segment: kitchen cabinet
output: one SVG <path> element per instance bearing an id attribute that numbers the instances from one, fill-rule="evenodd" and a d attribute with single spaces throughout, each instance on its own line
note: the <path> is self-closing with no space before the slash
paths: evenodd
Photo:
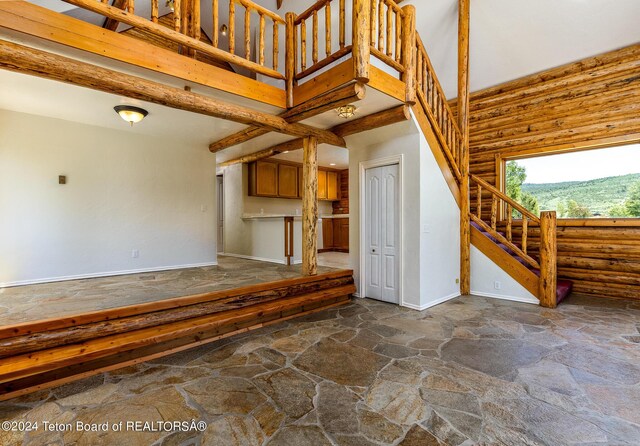
<path id="1" fill-rule="evenodd" d="M 286 198 L 298 198 L 298 167 L 286 164 L 278 164 L 278 196 Z"/>
<path id="2" fill-rule="evenodd" d="M 261 160 L 249 164 L 249 195 L 254 196 L 299 199 L 303 196 L 303 169 L 300 164 L 275 160 Z M 322 168 L 318 168 L 318 200 L 335 201 L 340 199 L 340 176 L 338 171 Z"/>
<path id="3" fill-rule="evenodd" d="M 325 218 L 322 220 L 323 240 L 323 251 L 330 251 L 349 252 L 349 218 Z"/>

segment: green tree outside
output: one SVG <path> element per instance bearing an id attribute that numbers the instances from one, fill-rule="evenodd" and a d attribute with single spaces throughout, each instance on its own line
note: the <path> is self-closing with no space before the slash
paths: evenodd
<path id="1" fill-rule="evenodd" d="M 640 217 L 640 181 L 632 185 L 629 190 L 629 196 L 625 202 L 625 206 L 627 214 L 632 217 Z"/>
<path id="2" fill-rule="evenodd" d="M 515 161 L 509 161 L 506 165 L 506 180 L 505 184 L 506 188 L 506 194 L 535 215 L 539 215 L 539 206 L 537 198 L 531 194 L 522 191 L 522 186 L 527 177 L 526 172 L 526 168 L 517 164 Z M 513 209 L 513 216 L 517 218 L 521 217 L 520 213 Z"/>

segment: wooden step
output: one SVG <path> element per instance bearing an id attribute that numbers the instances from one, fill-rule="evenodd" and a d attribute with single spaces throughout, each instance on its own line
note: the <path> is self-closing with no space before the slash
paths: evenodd
<path id="1" fill-rule="evenodd" d="M 0 360 L 0 401 L 15 396 L 128 365 L 179 351 L 237 333 L 348 302 L 355 289 L 351 271 L 343 271 L 339 273 L 331 273 L 329 280 L 321 275 L 301 280 L 303 287 L 291 287 L 298 293 L 288 296 L 274 298 L 270 296 L 238 308 L 233 307 L 238 302 L 230 302 L 218 296 L 217 302 L 224 301 L 228 306 L 227 310 L 217 307 L 210 313 L 167 321 L 165 311 L 146 313 L 142 317 L 155 321 L 154 325 L 132 329 L 122 325 L 121 321 L 142 316 L 136 315 L 108 322 L 123 330 L 112 335 L 106 330 L 101 333 L 92 329 L 93 338 L 81 342 L 42 348 L 36 351 L 8 356 Z M 63 329 L 73 333 L 93 324 L 92 323 Z M 282 288 L 280 281 L 271 283 L 272 290 Z M 202 303 L 175 310 L 191 310 Z M 31 336 L 47 336 L 46 331 Z M 237 294 L 237 290 L 228 290 L 228 294 Z M 326 288 L 308 291 L 315 286 Z M 25 340 L 24 335 L 13 339 Z M 246 299 L 257 298 L 249 294 Z M 155 314 L 162 314 L 163 318 L 157 318 Z"/>

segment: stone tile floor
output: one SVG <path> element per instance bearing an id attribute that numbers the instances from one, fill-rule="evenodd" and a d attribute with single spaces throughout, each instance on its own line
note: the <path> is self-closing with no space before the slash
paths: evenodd
<path id="1" fill-rule="evenodd" d="M 207 346 L 9 401 L 0 404 L 0 420 L 48 421 L 52 423 L 205 420 L 209 427 L 203 432 L 42 432 L 0 432 L 1 445 L 243 445 L 329 445 L 352 446 L 387 445 L 639 445 L 640 437 L 640 303 L 573 298 L 553 311 L 531 305 L 477 297 L 458 298 L 422 312 L 359 298 L 348 305 L 227 339 Z"/>
<path id="2" fill-rule="evenodd" d="M 100 310 L 177 297 L 253 285 L 261 283 L 301 277 L 301 265 L 288 266 L 274 263 L 249 260 L 227 256 L 218 256 L 218 266 L 190 268 L 135 274 L 76 280 L 6 288 L 0 288 L 0 325 L 5 325 Z M 319 267 L 319 272 L 329 272 L 331 268 Z"/>

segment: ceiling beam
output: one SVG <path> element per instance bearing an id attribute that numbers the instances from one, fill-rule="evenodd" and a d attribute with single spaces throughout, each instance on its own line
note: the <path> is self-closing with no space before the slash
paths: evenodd
<path id="1" fill-rule="evenodd" d="M 376 113 L 333 127 L 330 130 L 336 134 L 343 137 L 385 126 L 406 121 L 410 119 L 410 111 L 408 105 L 402 105 Z M 268 158 L 281 153 L 298 150 L 303 148 L 304 138 L 297 138 L 292 140 L 249 154 L 220 163 L 218 167 L 227 167 L 236 164 L 253 162 L 261 159 Z"/>
<path id="2" fill-rule="evenodd" d="M 318 115 L 330 110 L 361 100 L 365 97 L 366 87 L 361 83 L 352 83 L 321 95 L 304 103 L 290 109 L 278 115 L 290 123 L 298 122 Z M 237 145 L 268 133 L 269 131 L 256 126 L 252 126 L 210 144 L 209 149 L 212 153 Z"/>
<path id="3" fill-rule="evenodd" d="M 10 42 L 0 40 L 0 68 L 77 85 L 108 93 L 120 95 L 183 110 L 250 125 L 299 137 L 310 136 L 316 137 L 322 142 L 344 147 L 346 144 L 343 138 L 330 132 L 299 123 L 289 123 L 280 117 L 222 101 L 209 97 L 134 76 Z"/>

